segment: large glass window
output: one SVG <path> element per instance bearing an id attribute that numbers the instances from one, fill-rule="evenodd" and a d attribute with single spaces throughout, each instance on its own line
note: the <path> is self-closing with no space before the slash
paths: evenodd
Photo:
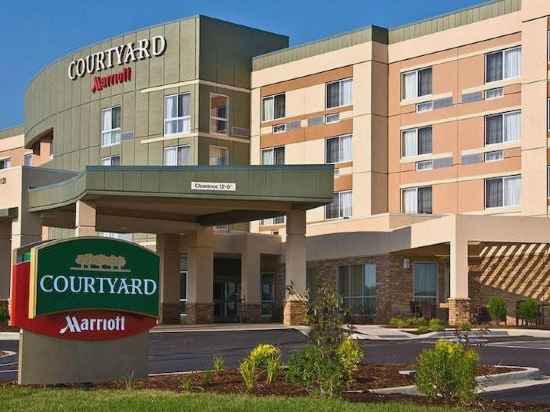
<path id="1" fill-rule="evenodd" d="M 225 166 L 229 165 L 229 151 L 226 147 L 216 146 L 211 145 L 209 148 L 209 166 Z"/>
<path id="2" fill-rule="evenodd" d="M 519 77 L 521 74 L 521 67 L 522 51 L 520 46 L 512 48 L 490 53 L 486 55 L 486 83 Z"/>
<path id="3" fill-rule="evenodd" d="M 285 165 L 285 150 L 284 145 L 280 147 L 271 148 L 262 150 L 261 154 L 262 156 L 262 165 Z"/>
<path id="4" fill-rule="evenodd" d="M 338 292 L 343 300 L 344 306 L 354 314 L 365 314 L 374 317 L 376 313 L 376 264 L 360 264 L 362 265 L 340 266 L 338 269 Z"/>
<path id="5" fill-rule="evenodd" d="M 516 142 L 520 140 L 521 134 L 521 111 L 515 111 L 499 114 L 486 116 L 485 138 L 485 142 L 487 145 L 492 144 Z"/>
<path id="6" fill-rule="evenodd" d="M 432 153 L 432 127 L 430 126 L 416 129 L 411 129 L 403 131 L 402 136 L 402 157 L 414 156 Z"/>
<path id="7" fill-rule="evenodd" d="M 4 159 L 0 159 L 0 169 L 6 169 L 10 167 L 11 167 L 11 162 L 10 158 L 2 158 Z"/>
<path id="8" fill-rule="evenodd" d="M 121 164 L 121 160 L 120 156 L 116 155 L 115 156 L 111 156 L 103 158 L 102 161 L 102 165 L 107 166 L 118 166 Z"/>
<path id="9" fill-rule="evenodd" d="M 115 145 L 120 143 L 121 137 L 121 109 L 119 105 L 114 107 L 102 110 L 101 125 L 101 146 L 104 147 Z"/>
<path id="10" fill-rule="evenodd" d="M 228 124 L 229 114 L 229 99 L 227 96 L 218 94 L 210 94 L 210 132 L 218 134 L 229 134 L 229 128 Z"/>
<path id="11" fill-rule="evenodd" d="M 167 96 L 165 98 L 164 132 L 165 135 L 185 133 L 190 133 L 191 129 L 191 123 L 190 104 L 191 96 L 188 92 L 183 94 L 179 94 Z"/>
<path id="12" fill-rule="evenodd" d="M 414 301 L 419 302 L 435 303 L 437 299 L 437 269 L 438 267 L 436 263 L 432 262 L 421 263 L 416 261 L 413 265 L 414 289 Z"/>
<path id="13" fill-rule="evenodd" d="M 404 100 L 411 99 L 432 94 L 432 67 L 418 70 L 409 71 L 402 74 L 402 99 Z"/>
<path id="14" fill-rule="evenodd" d="M 333 202 L 325 207 L 325 218 L 327 219 L 348 218 L 352 216 L 352 191 L 344 191 L 340 192 L 334 193 Z"/>
<path id="15" fill-rule="evenodd" d="M 285 93 L 282 94 L 266 97 L 263 99 L 262 112 L 262 121 L 269 121 L 285 117 Z"/>
<path id="16" fill-rule="evenodd" d="M 191 147 L 187 145 L 182 145 L 178 146 L 168 147 L 164 149 L 164 166 L 184 166 L 192 164 L 191 151 Z"/>
<path id="17" fill-rule="evenodd" d="M 343 135 L 336 137 L 327 139 L 326 144 L 326 162 L 329 163 L 347 162 L 352 160 L 352 135 Z"/>
<path id="18" fill-rule="evenodd" d="M 403 201 L 402 209 L 405 214 L 432 214 L 432 190 L 431 186 L 429 187 L 419 187 L 404 189 L 403 192 Z"/>
<path id="19" fill-rule="evenodd" d="M 520 205 L 521 189 L 521 176 L 516 175 L 514 176 L 510 176 L 487 179 L 485 181 L 485 204 L 486 208 L 503 207 L 514 207 Z"/>
<path id="20" fill-rule="evenodd" d="M 326 84 L 326 108 L 332 108 L 342 106 L 347 106 L 352 104 L 352 79 L 345 79 L 329 83 Z"/>

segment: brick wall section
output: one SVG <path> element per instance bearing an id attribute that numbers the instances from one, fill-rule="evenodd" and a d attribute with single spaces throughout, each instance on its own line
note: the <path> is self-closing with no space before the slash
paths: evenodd
<path id="1" fill-rule="evenodd" d="M 214 320 L 214 304 L 204 303 L 188 303 L 186 306 L 187 311 L 187 315 L 186 322 L 193 324 L 212 323 Z"/>

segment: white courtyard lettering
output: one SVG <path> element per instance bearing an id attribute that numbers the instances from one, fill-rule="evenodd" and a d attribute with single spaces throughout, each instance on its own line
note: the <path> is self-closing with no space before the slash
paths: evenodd
<path id="1" fill-rule="evenodd" d="M 152 279 L 130 278 L 118 278 L 85 276 L 63 275 L 45 275 L 40 278 L 39 285 L 40 290 L 45 293 L 57 293 L 90 294 L 131 295 L 141 295 L 150 296 L 156 293 L 158 286 L 156 281 Z"/>

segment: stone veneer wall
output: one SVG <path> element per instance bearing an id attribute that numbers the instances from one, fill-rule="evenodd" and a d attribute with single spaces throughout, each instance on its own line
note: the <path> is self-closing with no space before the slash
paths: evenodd
<path id="1" fill-rule="evenodd" d="M 340 259 L 308 262 L 308 272 L 311 276 L 315 276 L 317 281 L 326 281 L 336 286 L 338 269 L 339 266 L 364 264 L 375 264 L 377 277 L 377 310 L 375 322 L 387 322 L 392 316 L 410 316 L 410 302 L 413 296 L 413 279 L 412 275 L 414 262 L 438 262 L 438 268 L 439 302 L 445 301 L 445 269 L 446 263 L 443 259 L 435 258 L 422 258 L 404 255 L 390 254 L 385 255 L 366 257 L 354 257 Z M 403 269 L 403 259 L 406 257 L 410 259 L 410 265 L 408 269 Z M 368 320 L 357 315 L 353 321 L 364 322 Z M 442 312 L 438 314 L 443 316 Z"/>

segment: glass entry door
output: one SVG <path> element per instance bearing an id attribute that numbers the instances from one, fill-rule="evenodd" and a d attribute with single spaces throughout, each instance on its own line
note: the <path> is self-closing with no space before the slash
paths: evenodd
<path id="1" fill-rule="evenodd" d="M 240 276 L 239 279 L 233 279 L 225 277 L 216 277 L 214 281 L 214 314 L 216 322 L 239 322 L 239 311 L 241 287 Z"/>
<path id="2" fill-rule="evenodd" d="M 272 317 L 273 313 L 274 297 L 274 275 L 271 273 L 265 273 L 261 275 L 261 313 L 262 317 Z"/>

